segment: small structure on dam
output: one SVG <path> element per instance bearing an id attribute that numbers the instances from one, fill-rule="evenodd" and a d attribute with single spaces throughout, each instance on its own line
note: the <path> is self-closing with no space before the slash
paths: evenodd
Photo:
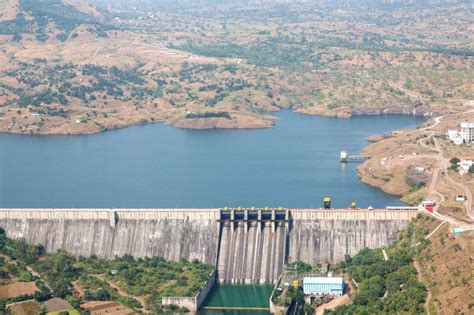
<path id="1" fill-rule="evenodd" d="M 223 209 L 0 209 L 0 225 L 11 238 L 23 238 L 29 243 L 41 243 L 47 252 L 55 252 L 62 249 L 78 256 L 88 256 L 95 255 L 101 258 L 111 258 L 128 254 L 136 257 L 157 256 L 176 261 L 196 259 L 216 266 L 218 281 L 225 283 L 275 283 L 283 268 L 285 262 L 303 261 L 312 264 L 324 262 L 334 263 L 343 259 L 345 255 L 353 255 L 365 247 L 372 248 L 387 246 L 397 239 L 397 233 L 406 227 L 418 211 L 406 209 L 394 210 L 383 209 L 365 210 L 343 209 Z"/>

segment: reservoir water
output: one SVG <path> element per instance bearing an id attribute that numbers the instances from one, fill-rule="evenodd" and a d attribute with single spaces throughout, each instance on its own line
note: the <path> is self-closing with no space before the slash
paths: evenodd
<path id="1" fill-rule="evenodd" d="M 385 133 L 397 129 L 414 127 L 423 122 L 422 118 L 400 115 L 355 117 L 351 119 L 342 119 L 301 115 L 290 111 L 279 112 L 275 128 L 252 130 L 186 130 L 160 124 L 136 126 L 94 135 L 74 136 L 39 136 L 0 134 L 0 207 L 89 207 L 96 208 L 129 207 L 134 208 L 251 206 L 320 207 L 322 198 L 331 195 L 335 207 L 346 207 L 354 200 L 361 206 L 385 207 L 390 204 L 400 204 L 397 197 L 388 195 L 359 181 L 355 170 L 356 164 L 349 164 L 344 168 L 339 161 L 339 152 L 346 149 L 352 154 L 357 154 L 368 144 L 365 139 L 370 135 Z"/>

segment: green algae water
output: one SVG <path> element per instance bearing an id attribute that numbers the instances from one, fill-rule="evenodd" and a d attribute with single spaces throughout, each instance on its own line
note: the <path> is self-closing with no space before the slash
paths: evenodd
<path id="1" fill-rule="evenodd" d="M 209 293 L 202 305 L 204 309 L 199 311 L 199 315 L 214 315 L 221 314 L 230 315 L 234 314 L 238 315 L 255 314 L 269 314 L 269 310 L 263 310 L 269 308 L 269 299 L 274 286 L 270 284 L 268 285 L 241 285 L 222 284 L 218 285 L 215 285 Z M 241 309 L 233 309 L 231 308 L 243 308 Z M 223 308 L 221 309 L 214 309 L 216 308 Z M 250 308 L 247 310 L 244 308 Z M 262 308 L 262 310 L 257 309 Z"/>

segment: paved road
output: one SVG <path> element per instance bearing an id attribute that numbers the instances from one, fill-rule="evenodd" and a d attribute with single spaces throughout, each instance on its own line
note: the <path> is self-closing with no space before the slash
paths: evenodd
<path id="1" fill-rule="evenodd" d="M 449 221 L 444 221 L 436 227 L 432 232 L 425 237 L 425 239 L 429 239 L 432 235 L 434 235 L 439 228 L 447 222 Z"/>
<path id="2" fill-rule="evenodd" d="M 440 122 L 445 116 L 443 115 L 444 116 L 439 116 L 434 118 L 434 122 L 435 121 L 432 125 L 419 129 L 419 130 L 423 131 L 430 130 L 437 126 Z"/>
<path id="3" fill-rule="evenodd" d="M 437 138 L 433 137 L 434 142 L 436 149 L 438 152 L 437 158 L 442 166 L 434 170 L 432 180 L 429 188 L 428 195 L 437 195 L 440 199 L 435 208 L 435 212 L 446 220 L 452 223 L 453 219 L 442 215 L 438 212 L 439 206 L 442 203 L 446 200 L 445 196 L 437 191 L 436 186 L 438 180 L 440 169 L 443 173 L 446 178 L 447 182 L 463 191 L 466 197 L 465 206 L 467 215 L 470 219 L 474 219 L 474 213 L 472 209 L 472 193 L 468 187 L 462 183 L 458 182 L 451 178 L 448 172 L 448 168 L 450 164 L 449 158 L 445 157 L 444 152 Z M 431 130 L 433 136 L 436 132 L 432 129 L 439 125 L 439 124 L 443 118 L 450 115 L 443 115 L 434 118 L 434 123 L 427 127 L 419 129 L 423 131 Z M 451 115 L 460 115 L 474 112 L 474 108 L 460 113 L 452 114 Z M 457 222 L 458 224 L 463 225 L 466 223 L 464 222 Z"/>
<path id="4" fill-rule="evenodd" d="M 441 121 L 444 117 L 452 115 L 461 115 L 474 112 L 474 109 L 473 109 L 462 112 L 453 114 L 448 114 L 440 116 L 434 118 L 434 122 L 432 125 L 419 129 L 420 131 L 430 130 L 436 127 Z"/>
<path id="5" fill-rule="evenodd" d="M 457 187 L 463 191 L 466 198 L 465 205 L 466 209 L 466 213 L 470 219 L 474 219 L 474 214 L 472 210 L 472 193 L 468 187 L 462 183 L 458 182 L 451 178 L 448 171 L 448 167 L 450 164 L 449 159 L 444 156 L 444 152 L 436 138 L 433 138 L 441 160 L 442 166 L 443 171 L 448 182 L 452 185 Z"/>

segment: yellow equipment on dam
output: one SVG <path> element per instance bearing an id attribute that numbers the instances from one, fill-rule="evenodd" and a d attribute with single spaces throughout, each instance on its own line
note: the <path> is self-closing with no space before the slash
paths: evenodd
<path id="1" fill-rule="evenodd" d="M 326 209 L 331 209 L 331 198 L 327 197 L 323 199 L 323 208 Z"/>

